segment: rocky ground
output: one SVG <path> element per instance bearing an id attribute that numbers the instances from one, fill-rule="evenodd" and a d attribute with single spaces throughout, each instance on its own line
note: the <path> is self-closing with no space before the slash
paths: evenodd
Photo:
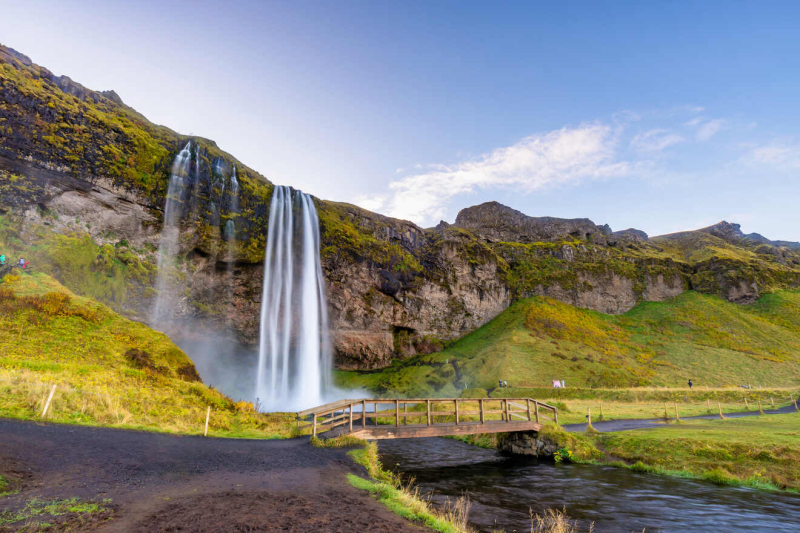
<path id="1" fill-rule="evenodd" d="M 366 493 L 349 486 L 344 478 L 346 473 L 366 474 L 342 450 L 320 449 L 309 446 L 307 439 L 264 441 L 183 437 L 142 432 L 25 422 L 2 419 L 0 423 L 0 475 L 10 479 L 21 492 L 0 498 L 0 512 L 20 509 L 35 497 L 44 500 L 72 498 L 101 501 L 109 499 L 109 511 L 82 518 L 69 515 L 57 518 L 42 516 L 36 518 L 56 525 L 56 530 L 117 532 L 159 532 L 174 531 L 207 532 L 230 531 L 359 532 L 411 532 L 424 530 L 393 514 Z M 11 524 L 6 530 L 15 531 L 31 524 Z"/>

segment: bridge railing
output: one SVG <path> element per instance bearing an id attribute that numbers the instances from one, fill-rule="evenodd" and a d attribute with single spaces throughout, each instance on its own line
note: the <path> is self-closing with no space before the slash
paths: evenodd
<path id="1" fill-rule="evenodd" d="M 543 419 L 558 424 L 558 413 L 556 407 L 540 401 L 529 398 L 434 398 L 430 399 L 346 399 L 298 412 L 297 417 L 299 429 L 312 428 L 312 436 L 346 425 L 348 434 L 368 426 L 369 419 L 373 419 L 374 425 L 393 426 L 409 425 L 409 419 L 417 419 L 417 425 L 428 426 L 447 424 L 512 422 L 527 421 L 540 423 Z"/>

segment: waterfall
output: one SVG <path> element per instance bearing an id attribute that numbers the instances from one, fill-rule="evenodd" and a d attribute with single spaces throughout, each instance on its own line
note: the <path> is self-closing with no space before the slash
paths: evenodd
<path id="1" fill-rule="evenodd" d="M 157 256 L 157 265 L 158 269 L 156 284 L 157 295 L 150 323 L 154 326 L 165 318 L 165 304 L 170 301 L 169 288 L 169 270 L 178 251 L 179 223 L 182 215 L 183 207 L 184 179 L 188 176 L 189 167 L 191 162 L 191 141 L 177 154 L 172 166 L 165 202 L 163 224 Z"/>
<path id="2" fill-rule="evenodd" d="M 325 294 L 319 253 L 320 243 L 319 223 L 312 197 L 299 191 L 292 191 L 289 187 L 275 186 L 271 201 L 265 259 L 265 265 L 261 313 L 259 357 L 256 379 L 256 394 L 260 401 L 260 409 L 290 411 L 300 410 L 322 403 L 323 395 L 330 389 L 331 356 Z"/>

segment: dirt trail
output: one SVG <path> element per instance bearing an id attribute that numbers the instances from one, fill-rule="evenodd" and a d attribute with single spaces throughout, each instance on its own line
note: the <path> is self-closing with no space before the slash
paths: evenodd
<path id="1" fill-rule="evenodd" d="M 281 531 L 304 532 L 419 532 L 426 531 L 393 514 L 366 493 L 348 485 L 345 476 L 348 472 L 365 475 L 362 468 L 354 464 L 343 450 L 319 449 L 308 445 L 307 438 L 272 441 L 213 439 L 101 428 L 47 424 L 0 419 L 0 474 L 23 480 L 22 491 L 18 494 L 0 499 L 0 511 L 19 508 L 32 498 L 50 499 L 75 497 L 100 500 L 110 498 L 114 516 L 112 520 L 94 521 L 81 525 L 77 531 L 130 532 L 158 532 Z"/>
<path id="2" fill-rule="evenodd" d="M 593 428 L 601 432 L 614 432 L 638 429 L 652 428 L 664 423 L 664 418 L 653 418 L 651 419 L 625 419 L 607 420 L 601 421 L 593 420 L 592 423 Z M 725 418 L 739 418 L 759 415 L 759 411 L 746 411 L 748 412 L 724 413 Z M 784 414 L 796 411 L 794 405 L 790 405 L 774 410 L 764 410 L 764 414 Z M 577 424 L 566 424 L 561 427 L 571 432 L 581 432 L 586 430 L 587 424 L 585 423 Z M 681 420 L 706 419 L 719 419 L 718 414 L 681 417 Z"/>

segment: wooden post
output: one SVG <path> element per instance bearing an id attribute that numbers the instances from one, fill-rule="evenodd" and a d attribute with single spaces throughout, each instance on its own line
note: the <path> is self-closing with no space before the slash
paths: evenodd
<path id="1" fill-rule="evenodd" d="M 536 422 L 539 423 L 539 404 L 536 400 L 534 403 L 535 415 Z"/>
<path id="2" fill-rule="evenodd" d="M 479 399 L 480 420 L 480 423 L 483 424 L 485 423 L 484 399 Z"/>
<path id="3" fill-rule="evenodd" d="M 509 403 L 507 399 L 505 401 L 505 412 L 506 422 L 511 422 L 509 414 Z"/>
<path id="4" fill-rule="evenodd" d="M 744 400 L 746 408 L 746 411 L 749 411 L 749 405 L 746 397 L 745 396 Z"/>
<path id="5" fill-rule="evenodd" d="M 459 409 L 458 400 L 454 400 L 454 404 L 455 424 L 459 426 Z"/>
<path id="6" fill-rule="evenodd" d="M 366 407 L 366 400 L 362 400 L 362 428 L 366 428 L 366 419 L 367 421 L 366 412 L 367 412 Z"/>
<path id="7" fill-rule="evenodd" d="M 527 420 L 530 421 L 532 420 L 531 416 L 530 399 L 526 399 L 526 404 Z"/>
<path id="8" fill-rule="evenodd" d="M 797 412 L 800 412 L 800 407 L 798 407 L 798 405 L 797 400 L 793 400 L 793 402 L 795 406 Z"/>
<path id="9" fill-rule="evenodd" d="M 315 412 L 313 415 L 313 422 L 312 437 L 316 437 L 317 429 L 317 415 Z"/>
<path id="10" fill-rule="evenodd" d="M 710 412 L 711 407 L 710 406 L 710 399 L 707 398 L 707 408 Z"/>
<path id="11" fill-rule="evenodd" d="M 591 409 L 589 406 L 587 416 L 587 427 L 591 426 Z"/>
<path id="12" fill-rule="evenodd" d="M 45 418 L 48 410 L 56 389 L 57 385 L 54 384 L 49 394 L 44 407 L 43 410 L 41 417 Z"/>
<path id="13" fill-rule="evenodd" d="M 408 403 L 404 402 L 404 407 L 403 411 L 404 415 L 407 415 L 407 404 Z M 407 425 L 407 421 L 408 417 L 406 416 L 404 416 L 403 421 L 403 425 Z"/>
<path id="14" fill-rule="evenodd" d="M 427 410 L 427 425 L 430 426 L 431 424 L 431 402 L 428 398 L 428 400 L 426 400 Z"/>
<path id="15" fill-rule="evenodd" d="M 349 432 L 352 433 L 353 431 L 353 404 L 351 403 L 349 407 Z"/>
<path id="16" fill-rule="evenodd" d="M 602 420 L 604 419 L 603 408 L 603 404 L 601 400 L 600 403 L 600 420 Z"/>
<path id="17" fill-rule="evenodd" d="M 761 401 L 759 398 L 758 402 L 759 412 L 761 414 L 763 414 L 763 410 L 762 408 Z"/>
<path id="18" fill-rule="evenodd" d="M 207 437 L 210 414 L 211 408 L 209 405 L 207 409 L 207 414 L 205 422 L 204 437 Z"/>
<path id="19" fill-rule="evenodd" d="M 721 409 L 721 405 L 718 401 L 718 407 L 719 415 L 720 419 L 724 419 L 725 418 L 722 413 Z"/>
<path id="20" fill-rule="evenodd" d="M 674 403 L 674 404 L 676 419 L 676 421 L 680 421 L 678 409 L 677 402 Z"/>
<path id="21" fill-rule="evenodd" d="M 396 423 L 396 427 L 399 427 L 399 400 L 395 400 L 395 408 L 396 414 L 395 412 Z"/>
<path id="22" fill-rule="evenodd" d="M 555 409 L 553 410 L 554 418 L 554 422 L 557 427 L 558 425 L 558 413 L 557 409 Z"/>
<path id="23" fill-rule="evenodd" d="M 775 409 L 774 397 L 771 397 L 771 404 L 773 409 Z"/>

